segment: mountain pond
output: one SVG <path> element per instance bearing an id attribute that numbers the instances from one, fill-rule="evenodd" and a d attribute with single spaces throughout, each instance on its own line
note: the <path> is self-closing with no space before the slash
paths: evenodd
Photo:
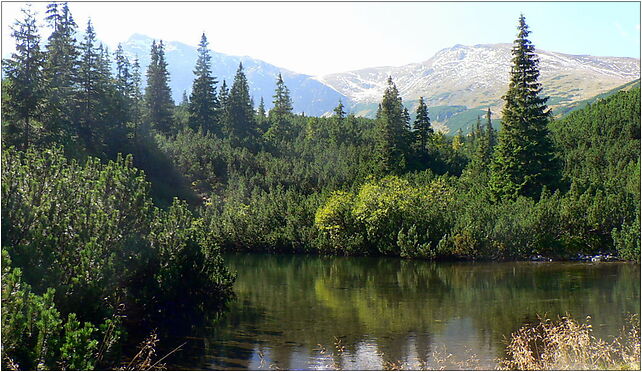
<path id="1" fill-rule="evenodd" d="M 235 286 L 236 299 L 229 305 L 229 311 L 215 321 L 194 330 L 192 337 L 162 340 L 173 345 L 187 342 L 168 359 L 167 369 L 261 370 L 266 369 L 329 369 L 362 370 L 391 368 L 397 366 L 407 369 L 494 369 L 499 358 L 504 357 L 507 338 L 521 327 L 538 323 L 538 315 L 553 319 L 567 315 L 582 323 L 589 317 L 595 336 L 608 340 L 619 333 L 631 314 L 640 314 L 640 265 L 631 263 L 527 262 L 493 263 L 444 263 L 389 258 L 251 254 L 225 255 L 226 264 L 238 274 Z"/>

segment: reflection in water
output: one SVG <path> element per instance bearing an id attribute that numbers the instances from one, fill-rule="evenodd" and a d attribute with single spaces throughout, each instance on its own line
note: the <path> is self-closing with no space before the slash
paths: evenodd
<path id="1" fill-rule="evenodd" d="M 195 330 L 195 335 L 177 356 L 171 368 L 200 369 L 381 369 L 392 364 L 418 368 L 441 367 L 450 368 L 467 367 L 462 361 L 473 360 L 476 367 L 494 368 L 497 359 L 503 356 L 505 337 L 525 324 L 537 321 L 537 313 L 550 317 L 567 314 L 581 321 L 590 314 L 596 337 L 608 338 L 617 334 L 627 314 L 640 312 L 640 265 L 625 263 L 437 263 L 386 258 L 323 257 L 284 255 L 237 254 L 226 256 L 226 263 L 239 274 L 235 288 L 237 298 L 226 315 L 212 326 Z M 436 366 L 439 356 L 455 355 Z"/>

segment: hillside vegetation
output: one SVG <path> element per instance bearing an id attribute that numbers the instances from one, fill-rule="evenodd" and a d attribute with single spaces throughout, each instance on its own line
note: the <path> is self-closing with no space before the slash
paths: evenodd
<path id="1" fill-rule="evenodd" d="M 538 62 L 523 15 L 520 19 L 508 89 L 499 132 L 488 111 L 476 121 L 470 134 L 448 137 L 433 128 L 427 103 L 422 97 L 411 117 L 392 78 L 388 78 L 375 119 L 354 117 L 340 101 L 329 118 L 293 114 L 292 98 L 283 76 L 277 75 L 271 110 L 253 102 L 243 64 L 239 64 L 233 82 L 218 84 L 213 76 L 207 38 L 201 35 L 192 93 L 176 106 L 172 100 L 164 42 L 152 43 L 144 90 L 138 61 L 130 61 L 119 47 L 113 55 L 117 71 L 111 73 L 112 55 L 98 42 L 90 21 L 81 41 L 66 3 L 49 5 L 46 21 L 52 32 L 42 47 L 35 16 L 27 10 L 15 26 L 16 52 L 3 62 L 2 101 L 2 368 L 69 369 L 116 368 L 133 351 L 118 349 L 138 342 L 153 330 L 160 319 L 171 319 L 174 333 L 189 329 L 189 322 L 202 321 L 200 308 L 224 312 L 234 280 L 220 256 L 221 249 L 347 255 L 378 255 L 422 259 L 498 260 L 527 259 L 536 254 L 562 260 L 580 254 L 613 254 L 627 260 L 640 260 L 640 89 L 632 87 L 553 122 L 539 83 Z"/>

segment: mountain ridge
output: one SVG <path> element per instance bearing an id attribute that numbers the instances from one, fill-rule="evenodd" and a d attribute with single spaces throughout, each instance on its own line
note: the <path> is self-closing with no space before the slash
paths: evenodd
<path id="1" fill-rule="evenodd" d="M 407 107 L 412 113 L 420 96 L 425 97 L 428 106 L 437 109 L 442 120 L 433 121 L 436 127 L 449 132 L 465 126 L 460 120 L 468 120 L 489 107 L 494 117 L 498 117 L 503 105 L 502 96 L 508 88 L 512 43 L 483 43 L 470 46 L 459 44 L 442 49 L 426 60 L 398 66 L 380 66 L 322 75 L 300 74 L 248 56 L 233 56 L 210 49 L 212 57 L 212 68 L 220 86 L 224 79 L 230 87 L 239 62 L 243 63 L 255 104 L 263 97 L 267 109 L 271 109 L 276 77 L 280 71 L 291 93 L 295 112 L 318 116 L 328 115 L 341 99 L 348 111 L 360 116 L 373 117 L 385 89 L 388 76 L 392 77 Z M 543 95 L 549 96 L 549 106 L 558 111 L 627 83 L 640 77 L 640 60 L 636 58 L 568 54 L 537 49 L 540 60 L 540 81 L 543 86 Z M 184 91 L 190 93 L 197 52 L 196 47 L 178 41 L 170 41 L 165 44 L 173 98 L 178 101 Z M 122 45 L 128 56 L 139 55 L 143 72 L 148 62 L 152 37 L 140 34 L 134 34 Z M 459 118 L 457 124 L 452 121 L 453 117 Z"/>

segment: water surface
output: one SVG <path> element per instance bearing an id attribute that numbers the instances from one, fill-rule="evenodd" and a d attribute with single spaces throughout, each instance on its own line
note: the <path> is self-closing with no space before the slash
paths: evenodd
<path id="1" fill-rule="evenodd" d="M 179 369 L 383 369 L 392 363 L 409 368 L 494 368 L 506 345 L 504 338 L 524 325 L 536 322 L 538 314 L 553 318 L 567 314 L 580 321 L 590 316 L 597 337 L 608 338 L 618 334 L 628 314 L 640 314 L 640 265 L 627 263 L 438 263 L 387 258 L 325 257 L 289 255 L 235 254 L 226 256 L 226 262 L 238 275 L 235 291 L 238 296 L 226 314 L 214 324 L 194 330 L 194 334 L 168 367 Z"/>

